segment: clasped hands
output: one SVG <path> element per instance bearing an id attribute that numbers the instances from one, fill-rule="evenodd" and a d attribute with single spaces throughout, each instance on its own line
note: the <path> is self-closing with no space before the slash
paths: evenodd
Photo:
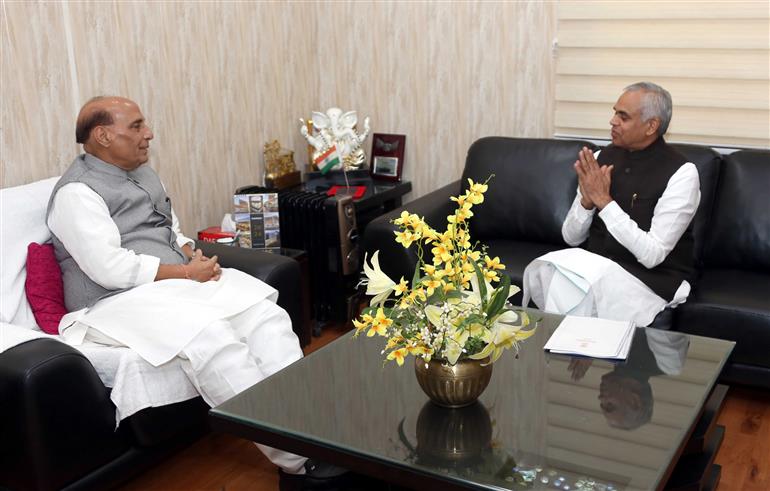
<path id="1" fill-rule="evenodd" d="M 210 280 L 215 281 L 220 279 L 222 271 L 216 255 L 210 258 L 205 256 L 199 248 L 193 254 L 188 264 L 184 266 L 190 279 L 200 282 L 205 282 Z"/>
<path id="2" fill-rule="evenodd" d="M 608 165 L 600 166 L 592 151 L 586 147 L 579 151 L 578 160 L 573 164 L 578 177 L 579 188 L 582 196 L 581 205 L 586 209 L 591 209 L 595 207 L 601 210 L 613 200 L 610 194 L 611 175 L 614 165 Z"/>

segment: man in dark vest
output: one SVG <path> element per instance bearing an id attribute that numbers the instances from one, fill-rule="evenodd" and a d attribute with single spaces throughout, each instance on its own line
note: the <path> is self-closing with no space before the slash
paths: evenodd
<path id="1" fill-rule="evenodd" d="M 564 241 L 573 246 L 583 245 L 584 249 L 560 251 L 542 256 L 529 265 L 525 273 L 525 291 L 540 307 L 550 311 L 633 321 L 638 325 L 650 325 L 654 320 L 657 327 L 670 325 L 670 309 L 684 302 L 689 294 L 694 269 L 692 223 L 700 198 L 700 186 L 697 168 L 666 143 L 663 137 L 668 128 L 672 113 L 671 95 L 664 89 L 654 83 L 640 82 L 627 87 L 614 106 L 614 115 L 610 121 L 612 144 L 596 154 L 584 147 L 574 165 L 579 183 L 575 199 L 562 227 Z"/>

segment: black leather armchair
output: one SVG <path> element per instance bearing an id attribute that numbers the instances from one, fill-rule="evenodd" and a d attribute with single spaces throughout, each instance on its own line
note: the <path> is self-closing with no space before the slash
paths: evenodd
<path id="1" fill-rule="evenodd" d="M 104 386 L 88 359 L 74 348 L 52 339 L 36 339 L 0 353 L 0 489 L 25 490 L 72 490 L 109 488 L 139 473 L 181 447 L 193 441 L 205 432 L 208 407 L 200 397 L 172 405 L 145 409 L 122 421 L 115 431 L 115 408 L 109 398 L 109 389 Z M 198 243 L 206 255 L 218 255 L 222 265 L 239 269 L 261 279 L 280 291 L 278 304 L 289 312 L 296 332 L 300 318 L 300 270 L 297 261 L 276 254 L 262 253 L 209 243 Z"/>
<path id="2" fill-rule="evenodd" d="M 724 374 L 724 381 L 770 387 L 770 257 L 770 218 L 766 211 L 770 204 L 765 189 L 770 181 L 770 150 L 740 151 L 724 157 L 710 148 L 698 145 L 674 144 L 675 148 L 698 167 L 701 184 L 701 201 L 694 220 L 694 259 L 700 276 L 687 302 L 674 310 L 674 330 L 737 341 L 737 345 Z M 471 228 L 472 237 L 488 245 L 490 256 L 499 256 L 514 284 L 521 285 L 524 269 L 529 262 L 542 254 L 567 247 L 561 236 L 561 226 L 574 197 L 577 181 L 572 165 L 581 146 L 596 147 L 585 141 L 488 137 L 476 141 L 469 149 L 461 181 L 455 181 L 369 223 L 363 238 L 364 249 L 370 255 L 380 249 L 380 266 L 392 279 L 411 278 L 417 259 L 415 253 L 394 242 L 395 226 L 389 223 L 405 209 L 424 217 L 432 227 L 443 230 L 456 204 L 448 199 L 467 190 L 466 178 L 482 182 L 491 174 L 495 174 L 483 203 L 474 207 Z M 512 299 L 514 303 L 522 301 L 520 294 Z"/>

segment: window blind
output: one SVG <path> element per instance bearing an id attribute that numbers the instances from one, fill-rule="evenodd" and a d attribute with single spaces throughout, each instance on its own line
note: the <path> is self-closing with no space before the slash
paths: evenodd
<path id="1" fill-rule="evenodd" d="M 624 87 L 638 81 L 651 81 L 664 87 L 671 93 L 673 101 L 673 118 L 667 134 L 667 141 L 699 143 L 719 147 L 770 147 L 770 2 L 765 0 L 744 2 L 640 1 L 562 1 L 558 5 L 558 51 L 555 96 L 555 136 L 607 139 L 613 106 Z"/>

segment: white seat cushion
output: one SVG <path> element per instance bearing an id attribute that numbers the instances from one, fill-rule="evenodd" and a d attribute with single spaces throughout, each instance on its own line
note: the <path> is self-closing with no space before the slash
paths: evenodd
<path id="1" fill-rule="evenodd" d="M 26 297 L 24 287 L 26 272 L 27 247 L 30 242 L 45 243 L 51 240 L 50 232 L 45 222 L 46 210 L 51 191 L 60 177 L 54 177 L 25 185 L 0 189 L 0 321 L 38 329 Z"/>

